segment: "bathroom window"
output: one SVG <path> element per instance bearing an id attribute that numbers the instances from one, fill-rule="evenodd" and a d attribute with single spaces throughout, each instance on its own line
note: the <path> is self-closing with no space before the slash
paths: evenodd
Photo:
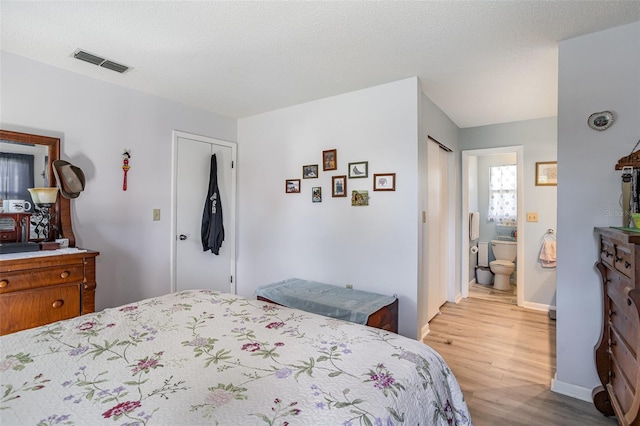
<path id="1" fill-rule="evenodd" d="M 504 225 L 508 226 L 516 224 L 517 214 L 517 165 L 506 165 L 504 166 L 490 166 L 490 173 L 489 196 L 489 206 L 488 217 L 489 221 L 495 222 L 500 225 Z"/>

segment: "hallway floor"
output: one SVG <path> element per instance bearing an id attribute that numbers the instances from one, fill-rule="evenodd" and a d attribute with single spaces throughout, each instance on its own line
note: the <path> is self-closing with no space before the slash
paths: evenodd
<path id="1" fill-rule="evenodd" d="M 475 426 L 617 426 L 617 420 L 601 415 L 591 402 L 577 399 L 551 391 L 550 385 L 556 369 L 556 323 L 544 312 L 530 310 L 507 304 L 491 302 L 474 298 L 466 298 L 456 304 L 447 302 L 441 308 L 441 314 L 430 321 L 430 332 L 423 341 L 441 354 L 457 378 L 463 392 Z"/>
<path id="2" fill-rule="evenodd" d="M 517 305 L 517 296 L 516 291 L 517 287 L 515 285 L 511 285 L 511 290 L 509 291 L 495 290 L 492 285 L 483 285 L 474 282 L 469 288 L 469 297 L 479 299 L 508 304 Z"/>

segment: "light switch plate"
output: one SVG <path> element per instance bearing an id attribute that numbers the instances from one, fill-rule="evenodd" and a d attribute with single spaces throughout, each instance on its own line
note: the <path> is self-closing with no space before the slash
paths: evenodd
<path id="1" fill-rule="evenodd" d="M 153 209 L 153 221 L 160 221 L 160 209 Z"/>

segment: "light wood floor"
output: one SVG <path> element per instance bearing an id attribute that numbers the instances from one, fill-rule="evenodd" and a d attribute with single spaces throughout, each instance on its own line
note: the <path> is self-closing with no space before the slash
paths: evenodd
<path id="1" fill-rule="evenodd" d="M 474 426 L 515 425 L 548 425 L 559 426 L 618 425 L 615 419 L 605 417 L 590 403 L 555 393 L 549 390 L 556 364 L 555 323 L 546 313 L 524 309 L 513 305 L 468 297 L 457 304 L 446 303 L 441 309 L 441 313 L 430 322 L 430 332 L 424 342 L 438 351 L 449 365 L 459 382 L 470 411 Z"/>
<path id="2" fill-rule="evenodd" d="M 513 305 L 517 305 L 517 290 L 515 285 L 511 285 L 511 289 L 507 291 L 495 290 L 493 285 L 485 285 L 474 283 L 469 285 L 469 297 L 482 299 L 501 303 L 505 303 Z"/>

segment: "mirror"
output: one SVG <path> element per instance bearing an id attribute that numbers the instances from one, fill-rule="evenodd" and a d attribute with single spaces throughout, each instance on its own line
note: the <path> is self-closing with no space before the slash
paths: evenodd
<path id="1" fill-rule="evenodd" d="M 60 139 L 52 137 L 31 134 L 0 130 L 0 153 L 16 153 L 33 155 L 34 171 L 34 186 L 56 187 L 56 182 L 52 167 L 52 162 L 60 158 Z M 58 199 L 52 209 L 54 216 L 53 221 L 58 237 L 69 238 L 69 247 L 75 247 L 75 238 L 72 230 L 71 223 L 70 200 L 58 195 Z M 24 192 L 28 194 L 27 188 L 19 188 L 20 193 Z M 24 199 L 31 201 L 30 196 L 26 195 Z"/>

